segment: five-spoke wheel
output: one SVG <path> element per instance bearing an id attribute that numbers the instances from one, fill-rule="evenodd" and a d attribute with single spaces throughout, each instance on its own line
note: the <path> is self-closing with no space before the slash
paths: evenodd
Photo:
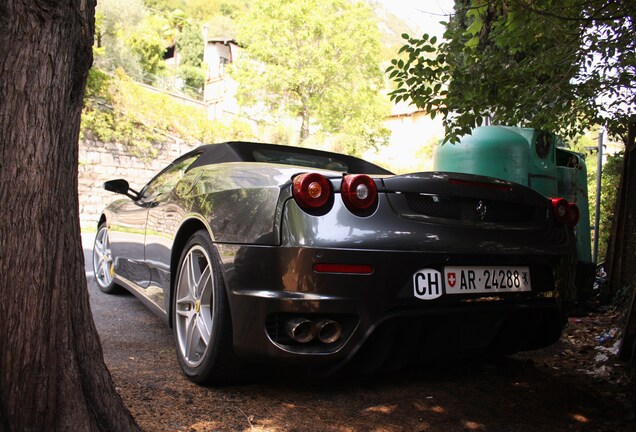
<path id="1" fill-rule="evenodd" d="M 199 245 L 194 245 L 186 252 L 177 281 L 175 297 L 175 324 L 177 335 L 178 348 L 188 366 L 195 367 L 200 364 L 210 342 L 213 324 L 211 307 L 214 303 L 214 284 L 211 259 L 205 249 Z"/>
<path id="2" fill-rule="evenodd" d="M 114 282 L 114 272 L 113 261 L 108 234 L 108 230 L 106 224 L 101 224 L 98 228 L 97 234 L 95 238 L 93 252 L 93 270 L 99 289 L 105 293 L 112 294 L 118 292 L 120 288 Z"/>
<path id="3" fill-rule="evenodd" d="M 182 370 L 193 381 L 202 384 L 219 384 L 231 381 L 237 366 L 232 347 L 232 335 L 230 314 L 219 262 L 210 238 L 204 229 L 194 234 L 187 243 L 182 253 L 175 279 L 172 313 L 177 355 Z"/>

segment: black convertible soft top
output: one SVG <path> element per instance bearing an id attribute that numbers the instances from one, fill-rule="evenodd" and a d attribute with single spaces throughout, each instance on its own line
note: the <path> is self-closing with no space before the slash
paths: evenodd
<path id="1" fill-rule="evenodd" d="M 356 157 L 318 150 L 280 145 L 251 142 L 234 141 L 215 144 L 204 145 L 183 156 L 184 159 L 200 152 L 200 157 L 190 165 L 189 169 L 205 165 L 232 162 L 251 162 L 274 163 L 307 167 L 319 169 L 325 169 L 349 173 L 379 175 L 392 175 L 390 171 Z"/>

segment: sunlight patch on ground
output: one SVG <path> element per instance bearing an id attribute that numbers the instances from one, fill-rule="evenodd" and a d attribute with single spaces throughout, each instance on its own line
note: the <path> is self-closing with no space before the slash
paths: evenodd
<path id="1" fill-rule="evenodd" d="M 581 414 L 577 413 L 571 413 L 573 414 L 569 414 L 569 417 L 576 421 L 580 423 L 589 423 L 590 421 L 588 418 Z"/>
<path id="2" fill-rule="evenodd" d="M 363 410 L 363 412 L 372 413 L 391 414 L 397 409 L 397 405 L 378 405 L 376 406 L 367 408 Z"/>
<path id="3" fill-rule="evenodd" d="M 446 409 L 439 405 L 429 406 L 417 403 L 415 403 L 415 407 L 418 411 L 427 412 L 431 412 L 437 414 L 444 414 L 446 413 Z"/>
<path id="4" fill-rule="evenodd" d="M 471 421 L 464 421 L 463 424 L 465 430 L 472 431 L 485 430 L 485 426 L 477 422 Z"/>
<path id="5" fill-rule="evenodd" d="M 188 425 L 188 430 L 191 431 L 197 431 L 195 432 L 204 431 L 209 431 L 217 429 L 222 425 L 218 422 L 210 421 L 200 421 L 198 422 L 193 424 L 189 426 Z"/>

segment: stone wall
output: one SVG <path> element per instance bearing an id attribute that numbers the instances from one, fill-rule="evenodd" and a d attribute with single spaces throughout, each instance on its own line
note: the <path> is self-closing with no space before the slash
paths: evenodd
<path id="1" fill-rule="evenodd" d="M 117 143 L 105 143 L 89 140 L 84 140 L 79 143 L 79 203 L 80 219 L 82 230 L 95 230 L 103 208 L 116 199 L 123 196 L 108 192 L 103 187 L 104 181 L 120 178 L 126 179 L 130 183 L 130 187 L 138 191 L 158 172 L 176 158 L 194 148 L 179 142 L 168 142 L 154 145 L 157 156 L 147 160 L 132 155 L 127 151 L 125 146 Z"/>

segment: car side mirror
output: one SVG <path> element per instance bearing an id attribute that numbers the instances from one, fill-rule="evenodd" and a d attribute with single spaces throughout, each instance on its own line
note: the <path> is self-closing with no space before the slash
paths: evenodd
<path id="1" fill-rule="evenodd" d="M 114 179 L 116 180 L 111 180 L 104 183 L 104 188 L 108 191 L 116 193 L 125 195 L 129 197 L 134 200 L 139 200 L 139 193 L 129 187 L 129 183 L 124 179 Z"/>

